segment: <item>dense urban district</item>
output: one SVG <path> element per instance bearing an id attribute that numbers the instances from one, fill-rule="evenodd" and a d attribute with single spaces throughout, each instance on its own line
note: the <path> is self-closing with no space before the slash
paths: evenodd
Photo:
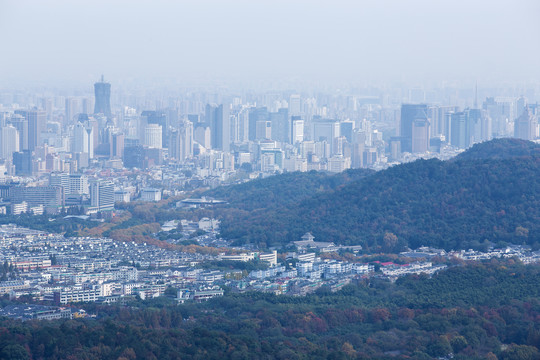
<path id="1" fill-rule="evenodd" d="M 220 106 L 221 96 L 193 94 L 142 112 L 139 98 L 126 98 L 122 108 L 110 108 L 111 85 L 102 80 L 95 84 L 95 97 L 29 97 L 0 93 L 1 148 L 0 179 L 0 359 L 512 359 L 540 359 L 540 146 L 533 141 L 538 138 L 538 107 L 522 97 L 488 97 L 479 108 L 476 93 L 473 107 L 446 106 L 445 94 L 410 91 L 405 105 L 392 96 L 337 96 L 284 94 L 234 96 Z M 445 101 L 426 106 L 428 96 Z"/>

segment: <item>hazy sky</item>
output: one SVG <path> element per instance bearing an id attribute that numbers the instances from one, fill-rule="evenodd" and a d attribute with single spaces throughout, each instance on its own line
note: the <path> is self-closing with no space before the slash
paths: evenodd
<path id="1" fill-rule="evenodd" d="M 536 0 L 334 0 L 330 1 L 306 0 L 198 0 L 194 1 L 168 0 L 64 0 L 0 0 L 0 37 L 1 43 L 0 82 L 92 82 L 102 73 L 113 82 L 131 79 L 149 80 L 171 78 L 181 82 L 218 79 L 252 82 L 265 79 L 286 79 L 317 82 L 407 81 L 450 80 L 538 82 L 540 75 L 540 1 Z"/>

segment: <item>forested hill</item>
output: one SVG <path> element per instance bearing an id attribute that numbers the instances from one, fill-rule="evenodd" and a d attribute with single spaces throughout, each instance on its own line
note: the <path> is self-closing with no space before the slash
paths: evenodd
<path id="1" fill-rule="evenodd" d="M 226 238 L 235 239 L 239 242 L 251 242 L 269 246 L 284 244 L 298 239 L 307 231 L 312 232 L 318 241 L 332 241 L 342 244 L 359 244 L 370 250 L 398 251 L 405 246 L 415 248 L 422 245 L 430 245 L 448 249 L 471 248 L 480 248 L 490 241 L 496 243 L 526 243 L 540 247 L 540 157 L 534 149 L 538 146 L 533 144 L 529 156 L 510 157 L 513 150 L 500 147 L 506 140 L 497 140 L 480 145 L 481 153 L 489 154 L 491 146 L 495 159 L 478 156 L 467 157 L 467 153 L 452 161 L 422 160 L 393 167 L 348 184 L 334 191 L 323 192 L 297 202 L 274 208 L 262 208 L 249 212 L 233 204 L 222 212 L 222 235 Z M 480 153 L 477 146 L 469 151 Z M 392 232 L 397 238 L 390 236 L 384 236 Z M 508 154 L 501 159 L 500 152 Z"/>
<path id="2" fill-rule="evenodd" d="M 360 169 L 351 169 L 338 174 L 332 174 L 314 171 L 306 172 L 296 172 L 279 175 L 251 181 L 241 184 L 221 187 L 206 192 L 205 195 L 218 199 L 225 200 L 229 203 L 231 207 L 251 211 L 257 209 L 265 209 L 291 205 L 310 197 L 318 193 L 335 190 L 344 185 L 356 181 L 374 173 L 372 170 Z"/>
<path id="3" fill-rule="evenodd" d="M 457 156 L 454 160 L 466 160 L 489 159 L 507 159 L 519 157 L 523 157 L 540 156 L 540 145 L 530 141 L 512 138 L 501 138 L 490 141 L 476 144 L 465 152 Z"/>

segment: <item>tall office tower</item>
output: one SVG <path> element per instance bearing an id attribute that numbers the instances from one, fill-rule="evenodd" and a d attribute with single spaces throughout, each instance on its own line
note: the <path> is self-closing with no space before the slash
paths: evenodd
<path id="1" fill-rule="evenodd" d="M 450 136 L 449 143 L 454 146 L 462 149 L 467 148 L 469 143 L 467 137 L 468 139 L 468 134 L 467 113 L 465 112 L 452 113 L 450 119 L 451 122 L 450 127 Z"/>
<path id="2" fill-rule="evenodd" d="M 124 134 L 119 132 L 114 132 L 116 133 L 111 134 L 111 138 L 109 143 L 110 147 L 109 152 L 109 157 L 112 159 L 122 159 L 123 157 L 124 150 L 125 144 L 125 138 Z"/>
<path id="3" fill-rule="evenodd" d="M 248 138 L 251 142 L 257 140 L 257 121 L 269 121 L 269 116 L 268 111 L 266 107 L 261 108 L 251 108 L 249 111 L 249 123 Z"/>
<path id="4" fill-rule="evenodd" d="M 0 158 L 11 160 L 14 152 L 20 151 L 19 136 L 17 129 L 13 125 L 8 125 L 1 128 L 0 154 Z"/>
<path id="5" fill-rule="evenodd" d="M 292 116 L 300 116 L 301 114 L 301 100 L 300 95 L 296 94 L 294 94 L 290 96 L 289 101 L 289 114 Z"/>
<path id="6" fill-rule="evenodd" d="M 71 150 L 74 153 L 84 153 L 88 155 L 89 160 L 94 158 L 94 128 L 91 126 L 82 124 L 81 122 L 78 122 L 74 129 L 74 133 L 72 145 Z"/>
<path id="7" fill-rule="evenodd" d="M 65 101 L 65 113 L 66 119 L 65 124 L 68 124 L 67 125 L 71 124 L 75 121 L 75 116 L 78 112 L 78 99 L 70 97 L 67 97 Z"/>
<path id="8" fill-rule="evenodd" d="M 292 141 L 291 141 L 293 144 L 300 143 L 304 141 L 304 120 L 299 116 L 292 116 Z"/>
<path id="9" fill-rule="evenodd" d="M 20 152 L 13 152 L 13 164 L 15 167 L 15 174 L 18 176 L 32 176 L 32 153 L 28 150 L 24 150 Z"/>
<path id="10" fill-rule="evenodd" d="M 340 123 L 340 135 L 345 137 L 349 143 L 352 143 L 352 136 L 355 125 L 353 121 L 347 120 L 349 121 L 344 121 Z"/>
<path id="11" fill-rule="evenodd" d="M 466 142 L 467 147 L 472 146 L 473 144 L 481 142 L 489 139 L 487 135 L 486 127 L 487 123 L 486 122 L 487 118 L 484 111 L 480 109 L 466 109 L 465 112 L 467 116 L 467 137 Z"/>
<path id="12" fill-rule="evenodd" d="M 249 109 L 248 107 L 244 107 L 238 112 L 237 116 L 238 132 L 238 137 L 237 141 L 243 143 L 248 142 L 249 140 Z"/>
<path id="13" fill-rule="evenodd" d="M 170 157 L 180 161 L 183 161 L 193 156 L 193 123 L 187 121 L 182 124 L 180 128 L 172 131 L 170 135 L 169 146 L 169 155 Z"/>
<path id="14" fill-rule="evenodd" d="M 16 110 L 15 113 L 21 115 L 26 119 L 27 123 L 27 134 L 24 136 L 27 138 L 28 150 L 34 151 L 36 147 L 41 146 L 42 143 L 41 138 L 41 133 L 46 131 L 46 112 L 39 110 Z"/>
<path id="15" fill-rule="evenodd" d="M 206 123 L 210 125 L 211 141 L 211 148 L 224 151 L 229 151 L 230 147 L 230 121 L 228 109 L 222 105 L 206 105 L 205 118 Z"/>
<path id="16" fill-rule="evenodd" d="M 492 130 L 493 136 L 505 136 L 510 135 L 508 131 L 511 120 L 516 118 L 518 116 L 515 111 L 514 100 L 513 98 L 499 97 L 495 98 L 491 97 L 486 99 L 483 104 L 483 109 L 487 111 L 492 120 Z"/>
<path id="17" fill-rule="evenodd" d="M 532 140 L 536 138 L 537 134 L 538 121 L 537 121 L 536 117 L 531 114 L 529 107 L 525 105 L 523 112 L 514 122 L 514 137 L 517 138 L 527 140 Z"/>
<path id="18" fill-rule="evenodd" d="M 211 138 L 210 127 L 203 123 L 198 123 L 195 128 L 194 133 L 194 140 L 199 144 L 205 148 L 210 150 L 211 144 Z"/>
<path id="19" fill-rule="evenodd" d="M 517 99 L 516 104 L 515 112 L 517 116 L 521 116 L 524 112 L 526 110 L 527 104 L 527 99 L 523 96 L 521 96 Z"/>
<path id="20" fill-rule="evenodd" d="M 114 186 L 113 182 L 104 180 L 96 180 L 90 183 L 90 199 L 91 207 L 98 211 L 107 211 L 114 210 Z"/>
<path id="21" fill-rule="evenodd" d="M 111 115 L 110 95 L 111 85 L 112 84 L 104 82 L 104 78 L 102 75 L 101 81 L 94 84 L 95 96 L 95 101 L 94 114 L 103 114 L 108 117 L 112 116 Z"/>
<path id="22" fill-rule="evenodd" d="M 140 114 L 142 119 L 141 124 L 144 124 L 143 130 L 148 124 L 156 124 L 161 126 L 162 134 L 162 147 L 167 147 L 167 141 L 168 137 L 167 135 L 168 127 L 167 114 L 162 111 L 144 111 Z"/>
<path id="23" fill-rule="evenodd" d="M 20 150 L 24 150 L 28 149 L 28 122 L 24 116 L 18 114 L 15 114 L 9 119 L 9 123 L 14 126 L 17 130 L 19 138 L 19 144 Z"/>
<path id="24" fill-rule="evenodd" d="M 404 152 L 413 152 L 413 127 L 416 128 L 418 139 L 420 139 L 422 131 L 427 127 L 428 133 L 427 139 L 429 143 L 429 120 L 427 114 L 427 105 L 423 104 L 403 104 L 401 108 L 400 134 L 401 140 L 401 150 Z M 421 146 L 416 149 L 424 148 Z"/>
<path id="25" fill-rule="evenodd" d="M 442 135 L 446 136 L 446 140 L 448 140 L 449 129 L 446 122 L 447 117 L 449 113 L 458 111 L 458 107 L 454 106 L 444 106 L 436 105 L 428 107 L 428 117 L 430 120 L 430 137 L 436 137 Z"/>
<path id="26" fill-rule="evenodd" d="M 290 143 L 290 125 L 289 120 L 288 109 L 283 108 L 275 112 L 270 113 L 269 119 L 270 119 L 272 131 L 271 138 L 274 140 L 284 143 Z"/>
<path id="27" fill-rule="evenodd" d="M 322 119 L 320 118 L 312 122 L 312 139 L 317 142 L 322 141 L 326 141 L 330 146 L 330 156 L 335 153 L 334 144 L 334 138 L 341 136 L 340 135 L 340 125 L 337 121 L 329 119 Z"/>
<path id="28" fill-rule="evenodd" d="M 148 124 L 145 128 L 145 139 L 144 144 L 148 146 L 149 147 L 154 148 L 161 149 L 163 144 L 162 139 L 162 126 L 161 126 L 157 124 Z"/>
<path id="29" fill-rule="evenodd" d="M 412 153 L 424 153 L 428 151 L 429 147 L 429 121 L 426 119 L 414 119 L 412 127 Z"/>

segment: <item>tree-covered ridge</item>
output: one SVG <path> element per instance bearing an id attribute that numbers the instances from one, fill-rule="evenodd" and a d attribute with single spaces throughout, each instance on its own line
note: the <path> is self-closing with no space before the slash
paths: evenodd
<path id="1" fill-rule="evenodd" d="M 454 354 L 454 359 L 538 359 L 540 342 L 539 266 L 513 265 L 507 262 L 452 268 L 430 279 L 423 276 L 409 276 L 393 284 L 375 279 L 370 282 L 362 280 L 333 293 L 321 289 L 314 294 L 304 297 L 292 297 L 258 293 L 225 296 L 202 304 L 168 305 L 160 299 L 127 307 L 85 304 L 87 311 L 100 314 L 97 320 L 68 320 L 48 322 L 28 322 L 0 319 L 0 359 L 291 359 L 433 359 Z"/>
<path id="2" fill-rule="evenodd" d="M 499 138 L 501 139 L 496 139 L 486 142 L 476 144 L 471 148 L 465 152 L 457 156 L 455 160 L 493 159 L 506 159 L 520 157 L 540 156 L 540 145 L 530 141 L 513 138 Z"/>
<path id="3" fill-rule="evenodd" d="M 331 174 L 322 172 L 312 171 L 306 173 L 300 172 L 295 172 L 272 176 L 262 179 L 258 179 L 241 184 L 221 187 L 208 191 L 203 195 L 227 201 L 230 207 L 251 211 L 257 209 L 265 209 L 290 205 L 321 192 L 330 191 L 334 190 L 345 184 L 361 179 L 373 173 L 371 170 L 359 169 L 353 169 L 337 174 Z"/>
<path id="4" fill-rule="evenodd" d="M 407 246 L 415 248 L 424 244 L 450 249 L 482 248 L 485 241 L 540 245 L 540 159 L 540 155 L 507 159 L 458 159 L 454 161 L 424 160 L 392 167 L 343 186 L 335 191 L 320 193 L 290 205 L 277 208 L 248 212 L 233 208 L 223 212 L 222 235 L 227 238 L 271 246 L 298 240 L 306 232 L 310 230 L 319 241 L 332 241 L 343 244 L 359 244 L 369 249 L 378 250 L 383 243 L 384 235 L 391 232 L 397 236 L 398 242 L 394 250 Z"/>

